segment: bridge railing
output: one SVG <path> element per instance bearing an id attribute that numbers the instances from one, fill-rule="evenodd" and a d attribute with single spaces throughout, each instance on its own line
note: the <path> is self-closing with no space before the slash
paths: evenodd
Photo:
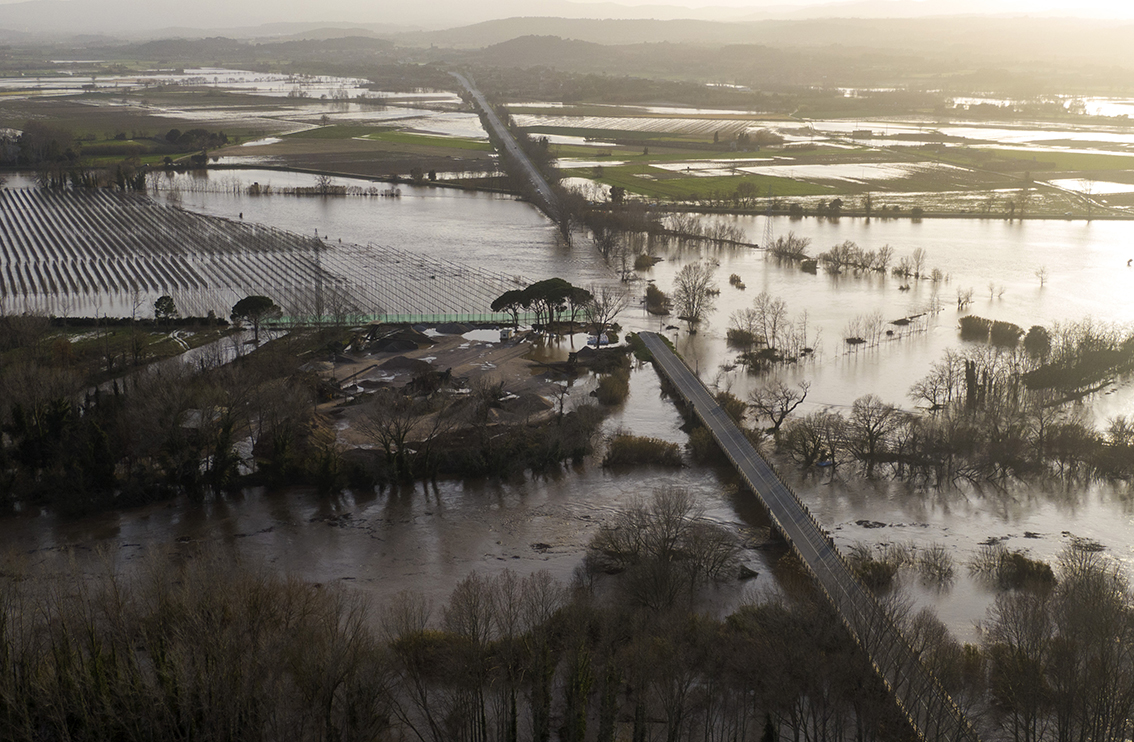
<path id="1" fill-rule="evenodd" d="M 787 538 L 791 549 L 802 562 L 810 566 L 817 585 L 836 610 L 855 642 L 866 654 L 874 668 L 915 730 L 925 739 L 972 740 L 976 742 L 980 739 L 962 711 L 932 672 L 927 669 L 891 616 L 859 579 L 854 569 L 807 506 L 762 453 L 748 440 L 749 446 L 775 481 L 764 483 L 766 488 L 784 490 L 810 522 L 814 530 L 801 529 L 802 536 L 810 541 L 816 537 L 827 540 L 825 544 L 811 544 L 837 556 L 842 574 L 831 574 L 834 586 L 827 585 L 819 565 L 811 565 L 768 502 L 763 503 L 780 532 Z M 713 424 L 692 399 L 687 399 L 696 416 L 717 439 L 718 445 L 752 491 L 764 501 L 765 497 L 730 451 L 718 437 Z M 932 696 L 952 723 L 948 731 L 940 730 L 943 721 L 926 696 Z M 914 680 L 915 675 L 921 688 L 905 699 L 899 687 Z M 691 376 L 722 414 L 711 391 L 699 377 L 690 372 Z M 867 639 L 889 639 L 884 648 L 867 646 Z M 938 734 L 929 737 L 927 726 L 938 727 Z M 831 589 L 841 590 L 842 596 L 835 595 Z M 683 363 L 677 356 L 673 355 L 674 362 Z M 677 388 L 676 379 L 670 379 Z"/>

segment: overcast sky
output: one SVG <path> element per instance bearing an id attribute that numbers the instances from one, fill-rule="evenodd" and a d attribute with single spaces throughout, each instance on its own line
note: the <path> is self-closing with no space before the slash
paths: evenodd
<path id="1" fill-rule="evenodd" d="M 1132 13 L 1132 0 L 999 0 L 995 5 L 1008 6 L 1022 13 L 1063 10 L 1073 15 L 1084 13 L 1106 17 L 1129 17 Z M 754 10 L 787 5 L 844 4 L 836 0 L 617 0 L 618 4 L 630 6 L 656 5 L 679 6 L 692 8 L 711 7 L 750 8 Z M 909 3 L 940 10 L 942 14 L 954 13 L 956 5 L 965 10 L 971 7 L 972 3 L 959 4 L 950 0 L 905 0 Z M 603 3 L 609 0 L 574 0 L 580 3 Z M 533 0 L 532 7 L 538 7 L 543 0 Z"/>
<path id="2" fill-rule="evenodd" d="M 613 3 L 625 6 L 663 6 L 697 8 L 716 7 L 758 10 L 793 5 L 798 6 L 828 4 L 833 5 L 844 4 L 838 0 L 570 0 L 575 3 L 604 4 Z M 1131 0 L 996 0 L 993 4 L 1013 7 L 1022 13 L 1060 9 L 1076 14 L 1085 11 L 1093 15 L 1125 17 L 1131 14 Z M 404 5 L 404 0 L 358 0 L 350 3 L 327 3 L 331 5 L 347 4 L 373 11 L 393 11 L 396 7 Z M 938 10 L 943 14 L 951 13 L 958 4 L 957 0 L 902 0 L 904 2 Z M 233 0 L 227 5 L 245 10 L 261 9 L 266 11 L 280 4 L 275 0 Z M 560 4 L 557 0 L 525 0 L 530 15 L 540 15 Z M 495 0 L 483 0 L 477 4 L 491 7 L 498 4 L 509 6 L 513 3 L 500 3 Z M 25 2 L 29 0 L 0 0 L 0 4 Z M 68 0 L 77 4 L 86 4 L 97 0 Z M 960 8 L 968 8 L 973 4 L 969 2 L 960 2 Z M 427 10 L 429 1 L 421 5 Z"/>
<path id="3" fill-rule="evenodd" d="M 0 13 L 0 27 L 20 31 L 88 33 L 170 28 L 220 29 L 257 26 L 277 22 L 381 24 L 425 28 L 447 28 L 497 18 L 520 16 L 554 16 L 604 18 L 681 18 L 698 17 L 710 20 L 730 20 L 754 16 L 783 18 L 824 16 L 845 17 L 902 17 L 957 14 L 1014 14 L 1134 19 L 1134 0 L 1115 0 L 474 0 L 426 0 L 417 3 L 404 0 L 169 0 L 0 0 L 0 6 L 14 6 Z"/>

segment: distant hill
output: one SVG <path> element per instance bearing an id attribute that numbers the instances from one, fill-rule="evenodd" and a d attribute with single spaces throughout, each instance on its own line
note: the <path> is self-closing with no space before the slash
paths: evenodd
<path id="1" fill-rule="evenodd" d="M 398 43 L 423 46 L 432 45 L 455 48 L 483 48 L 526 36 L 552 36 L 608 45 L 656 42 L 687 43 L 736 43 L 748 40 L 757 24 L 752 23 L 734 24 L 709 21 L 683 20 L 610 20 L 540 17 L 514 17 L 440 31 L 396 35 L 390 37 Z"/>
<path id="2" fill-rule="evenodd" d="M 159 35 L 254 37 L 287 35 L 328 27 L 365 26 L 379 33 L 391 32 L 394 27 L 436 30 L 464 26 L 491 20 L 533 15 L 571 19 L 599 18 L 620 20 L 637 19 L 716 21 L 737 22 L 747 20 L 823 18 L 918 18 L 937 15 L 953 17 L 966 14 L 977 16 L 1020 15 L 1022 10 L 1037 15 L 1023 0 L 838 0 L 830 3 L 812 0 L 783 0 L 779 3 L 753 7 L 738 7 L 733 0 L 719 0 L 723 4 L 687 7 L 658 0 L 656 5 L 629 4 L 631 0 L 596 2 L 572 0 L 432 0 L 417 3 L 386 0 L 273 0 L 269 3 L 214 0 L 25 0 L 0 4 L 0 29 L 39 35 L 65 36 L 110 34 L 120 38 L 154 38 Z M 1068 16 L 1134 17 L 1134 6 L 1100 0 L 1054 0 Z M 485 46 L 523 35 L 565 35 L 549 29 L 526 29 L 507 36 L 471 42 L 465 45 Z M 256 30 L 262 26 L 307 26 L 291 30 Z M 667 41 L 697 41 L 672 32 Z M 620 39 L 624 43 L 655 40 L 633 36 Z M 1050 15 L 1059 11 L 1047 10 L 1037 14 Z"/>
<path id="3" fill-rule="evenodd" d="M 198 38 L 169 38 L 143 42 L 91 45 L 58 51 L 58 58 L 103 58 L 132 59 L 182 65 L 222 63 L 236 65 L 271 59 L 286 61 L 340 60 L 347 57 L 359 60 L 383 56 L 393 49 L 392 42 L 382 39 L 355 36 L 320 39 L 309 39 L 278 41 L 273 39 L 262 40 L 258 43 L 222 37 Z"/>
<path id="4" fill-rule="evenodd" d="M 627 20 L 597 20 L 562 18 L 526 18 L 516 17 L 435 32 L 400 34 L 388 37 L 400 45 L 435 46 L 459 49 L 490 48 L 524 37 L 552 37 L 603 45 L 625 45 L 655 43 L 711 45 L 752 44 L 782 49 L 835 47 L 889 53 L 912 53 L 929 57 L 955 57 L 959 62 L 981 64 L 1014 61 L 1065 59 L 1106 65 L 1134 65 L 1134 23 L 1060 18 L 997 18 L 951 17 L 895 19 L 835 18 L 738 22 Z M 500 59 L 509 48 L 502 45 L 493 55 Z"/>
<path id="5" fill-rule="evenodd" d="M 576 68 L 590 60 L 599 59 L 605 60 L 609 58 L 610 48 L 597 43 L 565 39 L 555 36 L 528 35 L 516 38 L 484 48 L 471 57 L 480 63 L 501 66 L 512 65 L 525 67 L 538 65 L 561 66 Z"/>

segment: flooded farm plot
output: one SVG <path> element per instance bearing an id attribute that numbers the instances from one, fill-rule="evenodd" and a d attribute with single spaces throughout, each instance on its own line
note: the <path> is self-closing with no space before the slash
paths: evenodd
<path id="1" fill-rule="evenodd" d="M 811 164 L 801 163 L 779 164 L 739 159 L 741 160 L 702 160 L 651 164 L 653 168 L 672 173 L 677 173 L 698 177 L 714 177 L 747 174 L 807 181 L 814 183 L 839 186 L 853 185 L 888 190 L 898 190 L 915 182 L 932 182 L 944 189 L 951 189 L 963 184 L 972 184 L 975 180 L 969 170 L 954 165 L 930 162 L 913 163 L 909 162 L 824 164 Z"/>
<path id="2" fill-rule="evenodd" d="M 706 136 L 710 138 L 717 132 L 722 137 L 734 138 L 748 129 L 750 124 L 742 120 L 728 119 L 674 118 L 658 117 L 585 117 L 517 114 L 512 117 L 521 128 L 573 129 L 603 131 L 613 131 L 690 136 Z"/>
<path id="3" fill-rule="evenodd" d="M 1118 118 L 1113 124 L 1094 121 L 1060 123 L 947 120 L 942 118 L 778 119 L 756 112 L 656 107 L 542 106 L 532 103 L 516 108 L 518 122 L 538 134 L 564 138 L 560 146 L 572 147 L 605 145 L 613 158 L 642 154 L 628 163 L 593 173 L 584 171 L 589 164 L 572 164 L 572 157 L 589 162 L 576 150 L 562 164 L 572 178 L 592 179 L 580 187 L 589 194 L 616 185 L 641 197 L 703 202 L 730 196 L 747 178 L 748 188 L 794 199 L 807 208 L 833 193 L 856 194 L 873 191 L 896 196 L 893 206 L 947 214 L 989 214 L 989 204 L 1000 202 L 996 212 L 1016 216 L 1018 207 L 1039 215 L 1125 213 L 1131 207 L 1125 188 L 1103 185 L 1099 191 L 1062 185 L 1054 181 L 1079 179 L 1123 183 L 1126 177 L 1106 177 L 1100 174 L 1134 173 L 1134 162 L 1120 156 L 1134 153 L 1134 131 Z M 1012 187 L 1025 191 L 1009 199 L 998 194 Z M 722 153 L 710 158 L 697 151 L 707 149 Z M 637 152 L 627 145 L 652 145 Z M 759 155 L 745 155 L 747 149 L 760 150 Z M 1074 194 L 1091 197 L 1093 205 Z"/>
<path id="4" fill-rule="evenodd" d="M 48 95 L 68 95 L 104 91 L 128 92 L 159 88 L 195 88 L 206 87 L 220 90 L 255 94 L 270 97 L 322 99 L 327 98 L 347 99 L 370 94 L 368 81 L 358 78 L 296 74 L 282 74 L 210 67 L 186 68 L 182 72 L 152 71 L 133 74 L 87 75 L 61 74 L 57 76 L 22 77 L 0 77 L 0 93 L 31 96 Z"/>
<path id="5" fill-rule="evenodd" d="M 392 248 L 329 241 L 250 223 L 202 216 L 136 197 L 102 191 L 76 193 L 24 190 L 0 190 L 0 296 L 7 311 L 128 316 L 140 306 L 151 307 L 162 294 L 171 296 L 182 315 L 226 317 L 229 308 L 246 295 L 270 296 L 290 319 L 338 317 L 344 322 L 373 318 L 394 321 L 444 317 L 502 321 L 490 308 L 493 300 L 507 289 L 527 284 L 519 274 L 498 274 L 442 259 L 434 259 Z"/>
<path id="6" fill-rule="evenodd" d="M 637 304 L 619 318 L 624 328 L 666 331 L 707 381 L 717 381 L 742 398 L 760 380 L 737 369 L 721 372 L 736 356 L 724 341 L 729 313 L 748 306 L 760 290 L 784 299 L 793 322 L 805 312 L 815 333 L 816 361 L 783 369 L 784 380 L 813 383 L 804 411 L 842 408 L 867 391 L 908 408 L 907 390 L 946 349 L 958 346 L 956 289 L 975 289 L 974 313 L 1021 324 L 1076 321 L 1088 315 L 1108 321 L 1134 322 L 1127 297 L 1132 279 L 1125 266 L 1134 235 L 1128 222 L 869 221 L 845 217 L 839 221 L 773 219 L 773 235 L 794 231 L 813 240 L 813 254 L 849 239 L 870 250 L 889 243 L 900 256 L 922 247 L 948 280 L 916 282 L 905 292 L 891 276 L 808 274 L 749 249 L 659 249 L 663 261 L 640 276 L 671 292 L 675 273 L 690 260 L 713 260 L 721 290 L 716 310 L 697 335 L 665 329 L 682 323 L 649 315 Z M 551 569 L 558 577 L 569 578 L 593 529 L 636 496 L 662 483 L 676 483 L 693 489 L 713 520 L 742 533 L 767 526 L 751 500 L 735 493 L 727 472 L 694 465 L 675 473 L 647 469 L 619 472 L 604 470 L 593 461 L 554 476 L 505 482 L 447 482 L 381 492 L 355 492 L 330 500 L 310 492 L 250 492 L 215 503 L 174 503 L 76 521 L 0 522 L 6 536 L 47 560 L 75 547 L 111 545 L 122 562 L 143 564 L 146 543 L 180 540 L 258 560 L 311 581 L 351 584 L 380 598 L 407 587 L 441 598 L 469 571 Z M 504 198 L 404 186 L 402 199 L 249 196 L 247 182 L 311 183 L 309 174 L 210 172 L 206 177 L 232 179 L 236 187 L 181 191 L 182 206 L 308 234 L 364 244 L 370 240 L 445 258 L 456 255 L 485 270 L 512 271 L 520 264 L 530 278 L 563 277 L 581 286 L 611 277 L 584 239 L 569 247 L 556 242 L 555 227 L 528 205 Z M 842 546 L 893 541 L 948 544 L 959 564 L 993 535 L 1044 559 L 1058 552 L 1068 532 L 1097 539 L 1123 560 L 1134 558 L 1134 516 L 1123 493 L 1103 485 L 1074 492 L 1025 485 L 1007 492 L 968 490 L 931 491 L 838 478 L 824 479 L 793 472 L 793 485 Z M 689 439 L 671 402 L 662 395 L 654 371 L 646 366 L 632 373 L 631 397 L 606 426 L 683 443 Z M 946 591 L 911 586 L 921 604 L 932 605 L 961 637 L 973 639 L 972 625 L 995 594 L 990 588 L 963 577 Z M 879 312 L 887 320 L 936 309 L 921 331 L 849 353 L 841 337 L 856 316 Z M 1132 414 L 1129 381 L 1091 401 L 1089 415 Z M 719 217 L 741 227 L 751 241 L 763 240 L 764 217 Z M 733 586 L 714 597 L 723 606 L 733 605 L 747 588 Z M 772 573 L 762 551 L 746 556 L 761 575 Z M 732 272 L 744 279 L 745 291 L 724 283 Z M 1042 287 L 1033 272 L 1045 264 L 1051 273 Z M 991 274 L 1004 291 L 985 292 Z M 568 399 L 587 397 L 582 387 Z"/>

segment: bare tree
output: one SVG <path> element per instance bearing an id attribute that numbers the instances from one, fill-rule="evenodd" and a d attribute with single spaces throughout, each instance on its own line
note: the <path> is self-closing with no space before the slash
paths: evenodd
<path id="1" fill-rule="evenodd" d="M 893 259 L 894 249 L 888 244 L 884 244 L 875 254 L 875 258 L 873 267 L 877 270 L 885 273 Z"/>
<path id="2" fill-rule="evenodd" d="M 787 320 L 787 313 L 786 304 L 782 299 L 772 296 L 766 292 L 762 292 L 754 298 L 753 305 L 756 323 L 766 345 L 772 348 L 778 348 L 781 344 L 781 331 Z"/>
<path id="3" fill-rule="evenodd" d="M 697 262 L 685 265 L 675 277 L 674 290 L 674 301 L 679 317 L 687 321 L 691 332 L 694 332 L 693 326 L 700 322 L 715 306 L 715 296 L 718 291 L 717 286 L 713 278 L 713 267 L 707 263 Z"/>
<path id="4" fill-rule="evenodd" d="M 405 591 L 396 595 L 387 605 L 382 617 L 382 629 L 392 653 L 400 692 L 395 697 L 392 707 L 397 717 L 422 740 L 430 739 L 439 742 L 448 739 L 446 720 L 451 704 L 446 689 L 438 686 L 436 675 L 439 669 L 432 646 L 426 637 L 433 609 L 429 601 L 419 593 Z"/>
<path id="5" fill-rule="evenodd" d="M 923 248 L 916 248 L 913 252 L 911 258 L 911 266 L 915 278 L 920 278 L 925 269 L 925 265 L 927 254 Z"/>
<path id="6" fill-rule="evenodd" d="M 972 303 L 974 291 L 972 288 L 964 289 L 957 289 L 957 301 L 958 309 L 962 310 L 968 307 L 968 305 Z"/>
<path id="7" fill-rule="evenodd" d="M 398 390 L 388 389 L 376 394 L 375 400 L 369 405 L 364 416 L 359 420 L 358 429 L 381 447 L 385 455 L 386 463 L 395 477 L 408 473 L 409 464 L 406 443 L 414 428 L 420 413 L 419 406 L 415 401 Z"/>
<path id="8" fill-rule="evenodd" d="M 652 502 L 638 501 L 608 525 L 604 525 L 588 545 L 586 568 L 591 572 L 626 572 L 626 594 L 635 604 L 659 610 L 666 609 L 691 596 L 694 589 L 705 582 L 723 577 L 735 566 L 737 544 L 730 533 L 704 520 L 702 511 L 688 491 L 676 487 L 656 490 Z"/>
<path id="9" fill-rule="evenodd" d="M 806 399 L 810 386 L 810 381 L 801 381 L 797 386 L 789 386 L 779 379 L 751 392 L 749 399 L 751 407 L 761 416 L 768 418 L 772 424 L 768 432 L 778 432 L 786 418 Z"/>
<path id="10" fill-rule="evenodd" d="M 899 420 L 900 411 L 892 405 L 883 402 L 880 398 L 872 394 L 859 398 L 853 403 L 848 432 L 848 445 L 854 456 L 867 465 L 867 476 L 872 476 L 875 464 L 881 459 L 886 451 L 889 437 Z"/>
<path id="11" fill-rule="evenodd" d="M 630 299 L 629 291 L 623 287 L 599 286 L 592 285 L 590 289 L 591 300 L 584 305 L 583 309 L 586 320 L 600 337 L 605 334 L 607 326 L 613 324 L 620 313 L 628 306 Z"/>

